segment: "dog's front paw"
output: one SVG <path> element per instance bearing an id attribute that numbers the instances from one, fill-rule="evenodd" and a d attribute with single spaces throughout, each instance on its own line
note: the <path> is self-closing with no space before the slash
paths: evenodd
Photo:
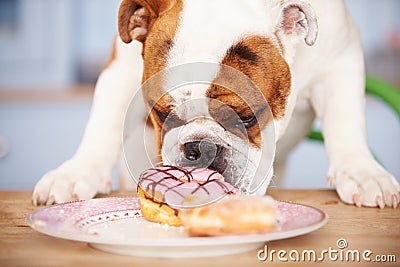
<path id="1" fill-rule="evenodd" d="M 364 159 L 350 158 L 330 167 L 328 174 L 328 184 L 336 185 L 336 189 L 342 201 L 349 204 L 354 204 L 358 206 L 378 207 L 382 208 L 386 206 L 396 208 L 400 200 L 400 187 L 398 181 L 389 173 L 385 170 L 373 159 Z"/>
<path id="2" fill-rule="evenodd" d="M 98 168 L 92 167 L 84 162 L 80 162 L 72 159 L 66 162 L 59 167 L 45 174 L 36 185 L 32 197 L 32 201 L 34 205 L 50 205 L 69 201 L 84 200 L 92 198 L 98 193 L 108 194 L 111 189 L 111 171 L 107 172 L 99 172 Z"/>

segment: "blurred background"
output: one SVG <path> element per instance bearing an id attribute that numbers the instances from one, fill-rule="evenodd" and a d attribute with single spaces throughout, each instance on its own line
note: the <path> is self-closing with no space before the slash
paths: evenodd
<path id="1" fill-rule="evenodd" d="M 117 29 L 117 13 L 120 0 L 0 0 L 0 190 L 23 189 L 32 189 L 39 178 L 47 171 L 54 168 L 73 155 L 80 141 L 89 114 L 95 80 L 110 54 L 112 41 Z M 400 87 L 400 0 L 346 0 L 350 10 L 361 29 L 368 73 L 394 84 Z M 400 175 L 400 123 L 394 112 L 376 99 L 369 97 L 367 101 L 367 123 L 369 144 L 384 166 L 399 179 Z M 325 177 L 328 166 L 323 144 L 306 140 L 291 153 L 286 174 L 282 181 L 275 181 L 275 184 L 287 188 L 326 188 L 326 181 Z M 114 180 L 113 187 L 119 184 Z"/>

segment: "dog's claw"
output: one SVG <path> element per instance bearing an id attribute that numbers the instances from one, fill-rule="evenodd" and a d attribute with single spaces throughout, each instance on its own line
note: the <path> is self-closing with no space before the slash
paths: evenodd
<path id="1" fill-rule="evenodd" d="M 333 186 L 333 179 L 330 175 L 327 179 L 327 186 L 329 187 Z"/>
<path id="2" fill-rule="evenodd" d="M 55 202 L 55 198 L 52 194 L 52 196 L 50 196 L 46 203 L 46 205 L 53 205 Z"/>
<path id="3" fill-rule="evenodd" d="M 32 200 L 34 206 L 37 206 L 39 202 L 39 194 L 36 193 L 33 197 Z"/>
<path id="4" fill-rule="evenodd" d="M 105 194 L 108 194 L 106 195 L 110 194 L 111 190 L 111 181 L 106 181 L 105 183 L 104 190 L 103 190 Z"/>
<path id="5" fill-rule="evenodd" d="M 379 207 L 382 209 L 385 207 L 385 204 L 381 196 L 377 196 L 376 199 L 376 201 Z"/>
<path id="6" fill-rule="evenodd" d="M 392 206 L 393 208 L 397 208 L 398 204 L 398 200 L 396 195 L 393 194 L 392 197 Z"/>
<path id="7" fill-rule="evenodd" d="M 362 206 L 361 203 L 359 194 L 354 194 L 353 197 L 353 202 L 357 207 L 361 207 Z"/>
<path id="8" fill-rule="evenodd" d="M 73 200 L 71 201 L 79 201 L 79 196 L 77 194 L 73 194 L 71 199 Z"/>

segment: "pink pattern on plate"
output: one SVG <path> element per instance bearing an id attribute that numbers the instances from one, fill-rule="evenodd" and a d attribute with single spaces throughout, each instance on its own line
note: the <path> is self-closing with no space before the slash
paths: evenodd
<path id="1" fill-rule="evenodd" d="M 74 232 L 78 229 L 86 228 L 94 224 L 123 219 L 143 217 L 140 211 L 140 200 L 137 198 L 100 198 L 92 200 L 66 203 L 38 210 L 31 214 L 31 218 L 38 222 L 43 222 L 45 227 L 56 229 L 63 227 L 62 231 L 70 231 Z M 280 232 L 293 230 L 309 226 L 324 220 L 325 214 L 321 211 L 312 207 L 299 204 L 276 201 L 277 218 L 279 227 L 276 232 Z"/>
<path id="2" fill-rule="evenodd" d="M 101 198 L 93 200 L 85 201 L 71 202 L 57 205 L 35 211 L 31 216 L 36 221 L 42 221 L 48 227 L 56 228 L 60 226 L 64 228 L 63 230 L 67 230 L 69 225 L 70 226 L 81 228 L 90 224 L 125 218 L 142 217 L 140 210 L 140 203 L 138 198 Z M 69 230 L 74 231 L 74 228 Z"/>
<path id="3" fill-rule="evenodd" d="M 170 227 L 148 222 L 142 217 L 138 198 L 104 198 L 78 202 L 67 203 L 37 210 L 28 216 L 28 223 L 35 230 L 54 237 L 89 243 L 95 248 L 105 251 L 119 254 L 150 257 L 154 257 L 156 251 L 158 257 L 200 257 L 233 254 L 253 250 L 269 241 L 292 237 L 309 233 L 323 226 L 327 221 L 327 217 L 324 212 L 312 207 L 299 204 L 276 202 L 279 225 L 277 230 L 268 234 L 239 236 L 213 237 L 189 237 L 182 228 Z"/>
<path id="4" fill-rule="evenodd" d="M 276 201 L 277 219 L 281 230 L 292 230 L 311 225 L 324 219 L 325 214 L 318 210 L 312 207 L 288 202 L 284 202 Z"/>

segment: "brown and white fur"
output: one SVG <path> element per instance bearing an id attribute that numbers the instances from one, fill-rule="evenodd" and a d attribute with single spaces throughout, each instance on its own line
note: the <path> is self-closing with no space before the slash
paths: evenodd
<path id="1" fill-rule="evenodd" d="M 184 148 L 185 144 L 203 139 L 212 140 L 224 149 L 247 149 L 250 164 L 243 165 L 239 156 L 233 161 L 244 175 L 244 182 L 239 184 L 242 190 L 248 192 L 250 180 L 256 175 L 258 162 L 269 162 L 274 156 L 267 151 L 266 138 L 272 134 L 277 147 L 276 169 L 281 169 L 288 153 L 308 132 L 315 116 L 322 121 L 326 149 L 329 160 L 328 183 L 335 185 L 340 198 L 346 203 L 362 206 L 397 207 L 400 200 L 399 193 L 400 188 L 396 179 L 378 164 L 369 151 L 366 140 L 364 110 L 365 100 L 364 93 L 365 79 L 363 54 L 358 31 L 342 0 L 319 1 L 315 0 L 296 1 L 292 0 L 215 0 L 211 1 L 195 0 L 123 0 L 120 8 L 119 19 L 119 35 L 116 39 L 112 58 L 98 79 L 91 114 L 81 145 L 74 156 L 56 169 L 46 174 L 37 184 L 33 193 L 33 204 L 51 204 L 77 199 L 89 199 L 100 193 L 109 193 L 111 172 L 121 154 L 124 118 L 131 99 L 143 82 L 163 70 L 186 63 L 208 62 L 230 66 L 245 74 L 257 85 L 271 110 L 272 118 L 261 109 L 257 125 L 247 128 L 247 139 L 218 122 L 218 107 L 213 107 L 211 99 L 230 106 L 240 117 L 251 118 L 244 102 L 218 86 L 206 85 L 185 86 L 167 93 L 167 77 L 163 84 L 150 89 L 144 96 L 144 100 L 133 103 L 134 110 L 129 115 L 130 140 L 127 153 L 137 158 L 133 163 L 140 170 L 151 166 L 143 159 L 146 152 L 141 144 L 135 140 L 143 140 L 146 115 L 154 103 L 158 113 L 151 109 L 150 118 L 154 126 L 155 136 L 148 144 L 156 155 L 160 155 L 165 164 L 180 164 L 185 155 Z M 166 115 L 173 110 L 182 123 L 164 132 L 160 113 Z M 264 193 L 272 177 L 271 171 L 257 193 Z M 220 75 L 217 67 L 210 76 L 210 84 Z M 261 97 L 254 103 L 257 109 L 264 104 Z M 189 101 L 201 99 L 198 105 L 192 108 Z M 222 141 L 227 133 L 231 141 L 229 145 Z M 239 92 L 251 99 L 251 92 Z M 173 134 L 179 128 L 179 138 L 173 138 Z M 214 120 L 201 120 L 203 116 Z M 183 105 L 183 109 L 173 109 Z"/>

